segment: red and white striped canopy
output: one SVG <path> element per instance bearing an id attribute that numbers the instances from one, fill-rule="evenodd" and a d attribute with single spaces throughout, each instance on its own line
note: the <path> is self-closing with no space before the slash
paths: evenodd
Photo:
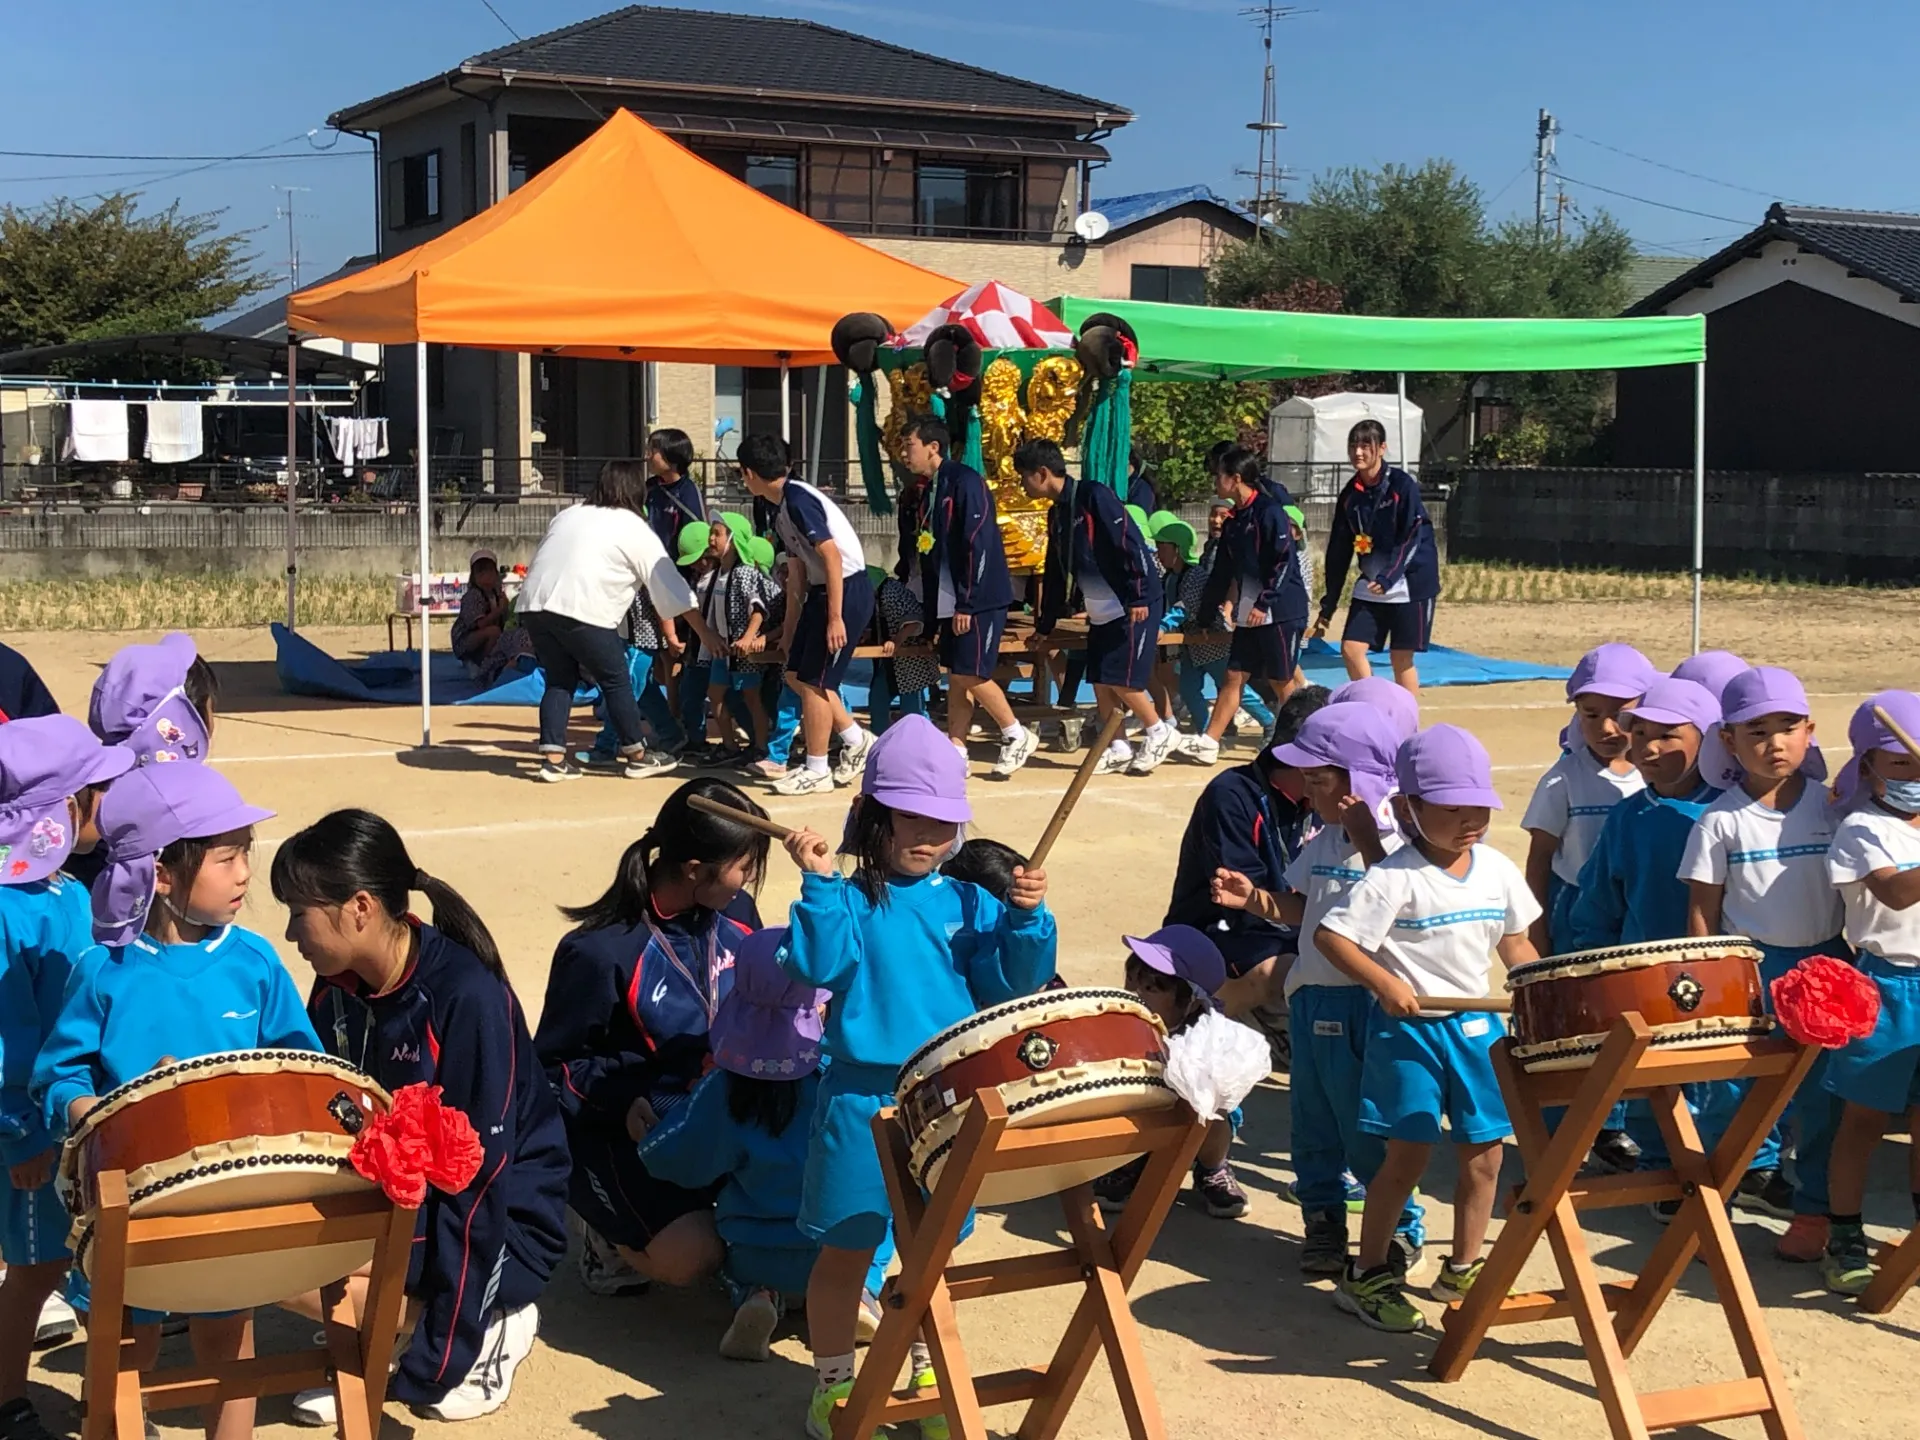
<path id="1" fill-rule="evenodd" d="M 1070 349 L 1074 339 L 1068 327 L 1044 306 L 1001 282 L 990 280 L 976 284 L 938 306 L 904 332 L 900 342 L 907 348 L 922 347 L 933 330 L 948 323 L 960 323 L 987 349 Z"/>

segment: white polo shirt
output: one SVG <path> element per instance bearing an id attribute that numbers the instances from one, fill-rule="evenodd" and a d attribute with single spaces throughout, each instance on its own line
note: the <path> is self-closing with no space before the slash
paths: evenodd
<path id="1" fill-rule="evenodd" d="M 1838 887 L 1845 914 L 1845 938 L 1856 950 L 1871 953 L 1891 963 L 1920 969 L 1920 905 L 1896 911 L 1874 898 L 1864 883 L 1865 877 L 1884 868 L 1902 872 L 1920 868 L 1920 828 L 1882 810 L 1869 799 L 1838 822 L 1827 860 L 1827 877 Z"/>
<path id="2" fill-rule="evenodd" d="M 1740 788 L 1729 790 L 1707 807 L 1689 836 L 1678 872 L 1678 879 L 1724 885 L 1721 932 L 1748 936 L 1761 944 L 1785 947 L 1811 946 L 1840 934 L 1843 920 L 1842 903 L 1826 873 L 1827 854 L 1835 833 L 1826 794 L 1820 785 L 1804 780 L 1801 794 L 1789 810 L 1782 812 L 1761 804 Z"/>
<path id="3" fill-rule="evenodd" d="M 1468 873 L 1458 879 L 1427 859 L 1414 845 L 1405 846 L 1371 868 L 1321 921 L 1329 930 L 1348 938 L 1421 995 L 1482 999 L 1490 993 L 1491 959 L 1503 937 L 1524 933 L 1542 912 L 1517 866 L 1502 853 L 1483 843 L 1473 847 Z"/>
<path id="4" fill-rule="evenodd" d="M 810 588 L 826 584 L 826 569 L 817 547 L 820 542 L 831 540 L 837 549 L 841 578 L 846 579 L 865 572 L 866 564 L 862 543 L 844 511 L 815 487 L 790 477 L 785 484 L 774 524 L 788 553 L 804 562 Z"/>
<path id="5" fill-rule="evenodd" d="M 1366 862 L 1341 825 L 1325 825 L 1309 840 L 1285 871 L 1284 879 L 1288 889 L 1305 896 L 1305 910 L 1300 929 L 1299 952 L 1285 979 L 1284 993 L 1289 998 L 1302 986 L 1350 986 L 1358 984 L 1319 951 L 1312 938 L 1329 911 L 1342 901 L 1366 873 Z M 1388 830 L 1381 835 L 1382 845 L 1390 855 L 1403 844 L 1400 835 Z"/>
<path id="6" fill-rule="evenodd" d="M 1560 842 L 1552 860 L 1552 872 L 1568 885 L 1577 885 L 1580 871 L 1598 840 L 1609 811 L 1623 799 L 1640 791 L 1646 783 L 1637 768 L 1617 774 L 1582 744 L 1576 743 L 1576 749 L 1561 756 L 1540 779 L 1522 819 L 1522 828 L 1557 836 Z"/>
<path id="7" fill-rule="evenodd" d="M 640 587 L 646 590 L 659 614 L 672 618 L 695 608 L 695 598 L 651 527 L 641 516 L 625 508 L 579 504 L 556 514 L 532 559 L 516 604 L 517 613 L 545 612 L 564 616 L 601 628 L 615 629 L 625 618 Z"/>

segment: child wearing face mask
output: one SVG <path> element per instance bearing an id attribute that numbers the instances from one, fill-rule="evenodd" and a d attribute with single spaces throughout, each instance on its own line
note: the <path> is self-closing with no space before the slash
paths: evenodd
<path id="1" fill-rule="evenodd" d="M 1422 1328 L 1425 1317 L 1405 1299 L 1403 1278 L 1388 1258 L 1394 1233 L 1446 1120 L 1460 1159 L 1451 1250 L 1429 1292 L 1444 1304 L 1466 1296 L 1482 1271 L 1481 1253 L 1499 1179 L 1502 1143 L 1512 1130 L 1491 1062 L 1491 1049 L 1506 1031 L 1495 1013 L 1422 1013 L 1419 996 L 1481 999 L 1491 993 L 1491 957 L 1496 953 L 1508 969 L 1538 958 L 1527 933 L 1541 912 L 1516 865 L 1484 842 L 1492 808 L 1500 808 L 1485 748 L 1466 730 L 1437 724 L 1400 745 L 1394 762 L 1400 794 L 1393 804 L 1408 842 L 1378 861 L 1323 918 L 1313 943 L 1325 960 L 1373 993 L 1360 1085 L 1359 1130 L 1385 1140 L 1385 1156 L 1369 1183 L 1358 1255 L 1337 1284 L 1337 1303 L 1373 1328 L 1402 1333 Z"/>
<path id="2" fill-rule="evenodd" d="M 1054 974 L 1057 939 L 1043 871 L 1017 867 L 1006 906 L 975 885 L 938 874 L 972 813 L 966 797 L 966 760 L 929 720 L 908 714 L 873 742 L 842 849 L 854 858 L 853 874 L 841 875 L 828 842 L 811 829 L 799 829 L 785 843 L 804 873 L 782 962 L 790 977 L 832 993 L 823 1047 L 830 1060 L 816 1109 L 799 1216 L 800 1228 L 822 1245 L 807 1290 L 808 1327 L 818 1377 L 805 1428 L 815 1440 L 828 1440 L 834 1404 L 851 1393 L 860 1294 L 891 1213 L 869 1123 L 892 1100 L 899 1068 L 925 1041 L 979 1010 L 1035 991 Z M 927 1357 L 917 1350 L 911 1368 L 914 1389 L 935 1384 Z M 945 1425 L 922 1423 L 922 1434 L 945 1435 Z"/>

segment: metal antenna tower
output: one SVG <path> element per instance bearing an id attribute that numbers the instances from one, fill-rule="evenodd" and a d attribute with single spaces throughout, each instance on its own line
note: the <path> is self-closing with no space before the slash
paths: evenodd
<path id="1" fill-rule="evenodd" d="M 1282 184 L 1290 177 L 1280 163 L 1280 133 L 1287 128 L 1278 118 L 1273 39 L 1276 22 L 1310 12 L 1302 8 L 1263 0 L 1263 4 L 1241 9 L 1238 14 L 1252 21 L 1261 31 L 1264 63 L 1261 118 L 1246 127 L 1255 132 L 1259 142 L 1255 169 L 1235 172 L 1253 179 L 1253 194 L 1246 203 L 1248 209 L 1263 222 L 1278 220 L 1285 198 Z"/>

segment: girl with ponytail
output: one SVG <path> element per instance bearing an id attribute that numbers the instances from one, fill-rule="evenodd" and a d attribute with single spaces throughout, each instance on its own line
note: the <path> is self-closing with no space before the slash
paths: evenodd
<path id="1" fill-rule="evenodd" d="M 580 1260 L 582 1282 L 592 1293 L 615 1294 L 644 1288 L 649 1281 L 691 1286 L 719 1266 L 724 1253 L 714 1226 L 711 1188 L 685 1189 L 648 1173 L 636 1148 L 665 1115 L 684 1102 L 708 1066 L 708 1027 L 732 987 L 735 956 L 744 937 L 761 924 L 751 898 L 765 870 L 769 841 L 761 833 L 688 804 L 696 796 L 762 819 L 765 812 L 736 787 L 715 777 L 688 781 L 665 801 L 653 823 L 621 856 L 610 888 L 589 904 L 561 909 L 578 927 L 561 940 L 552 963 L 535 1048 L 560 1105 L 573 1161 L 570 1202 L 585 1231 Z"/>
<path id="2" fill-rule="evenodd" d="M 418 1081 L 441 1087 L 444 1104 L 467 1114 L 484 1147 L 484 1161 L 469 1187 L 455 1195 L 430 1188 L 419 1213 L 413 1267 L 406 1287 L 414 1329 L 391 1382 L 391 1394 L 444 1421 L 490 1414 L 507 1400 L 514 1371 L 531 1349 L 539 1323 L 535 1301 L 565 1253 L 568 1158 L 564 1132 L 551 1090 L 538 1068 L 523 1011 L 485 924 L 456 890 L 417 867 L 398 831 L 376 814 L 352 809 L 333 812 L 282 843 L 271 867 L 271 890 L 291 912 L 286 935 L 318 975 L 307 1010 L 327 1050 L 371 1075 L 391 1092 Z M 296 1396 L 296 1416 L 307 1424 L 337 1423 L 331 1389 Z M 429 900 L 432 924 L 411 912 L 415 892 Z"/>

